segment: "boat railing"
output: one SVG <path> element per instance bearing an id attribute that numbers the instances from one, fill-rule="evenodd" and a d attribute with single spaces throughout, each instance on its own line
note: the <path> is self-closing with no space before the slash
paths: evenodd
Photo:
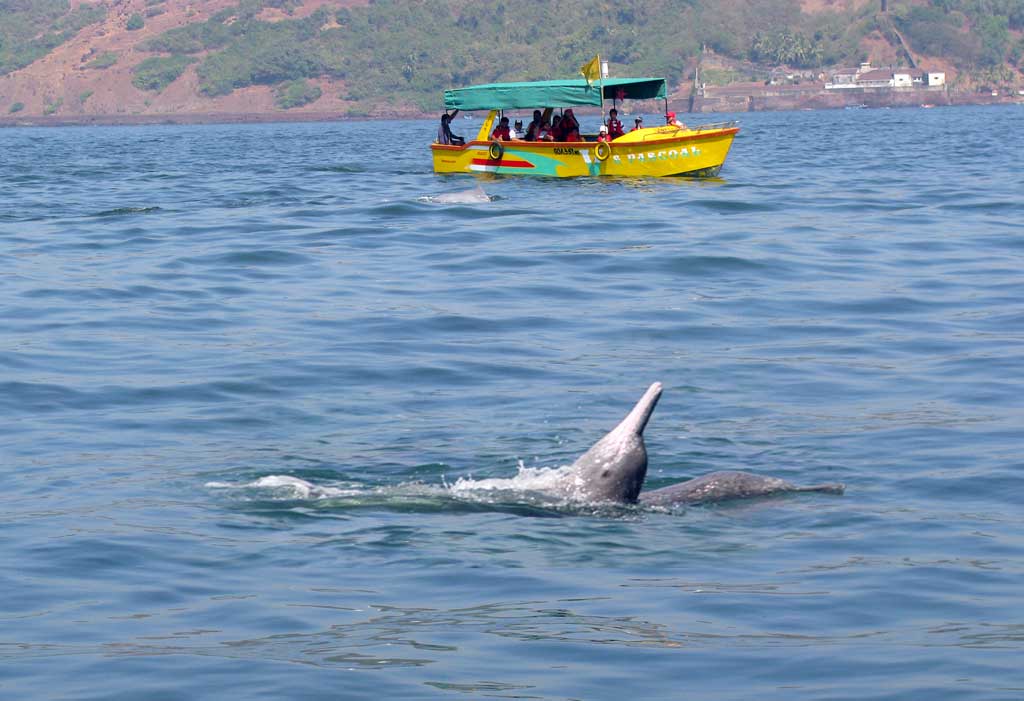
<path id="1" fill-rule="evenodd" d="M 701 131 L 714 131 L 735 128 L 738 124 L 738 120 L 732 120 L 728 121 L 707 124 L 703 124 L 691 127 L 692 130 L 700 132 Z"/>

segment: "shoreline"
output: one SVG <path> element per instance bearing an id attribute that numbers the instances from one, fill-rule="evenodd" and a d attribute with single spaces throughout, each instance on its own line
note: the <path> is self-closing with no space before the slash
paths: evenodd
<path id="1" fill-rule="evenodd" d="M 121 114 L 39 115 L 0 115 L 0 128 L 95 126 L 129 126 L 338 122 L 355 122 L 381 120 L 433 120 L 437 115 L 429 113 L 398 112 L 365 116 L 357 116 L 337 111 L 305 111 L 296 113 L 273 112 L 182 112 L 126 115 Z M 676 111 L 694 116 L 759 111 L 779 111 L 834 110 L 854 106 L 866 107 L 870 109 L 891 108 L 949 107 L 1024 104 L 1024 98 L 1017 96 L 958 95 L 950 93 L 934 103 L 919 103 L 915 100 L 885 100 L 876 95 L 870 100 L 822 100 L 816 95 L 805 95 L 800 99 L 784 98 L 773 100 L 765 96 L 754 97 L 740 93 L 733 93 L 727 98 L 723 95 L 698 98 L 691 110 L 676 106 Z M 684 102 L 683 97 L 674 102 Z"/>

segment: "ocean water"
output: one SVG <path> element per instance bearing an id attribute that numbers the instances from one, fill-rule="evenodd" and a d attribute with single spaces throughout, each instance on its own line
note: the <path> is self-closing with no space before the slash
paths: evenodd
<path id="1" fill-rule="evenodd" d="M 716 180 L 543 180 L 433 175 L 427 150 L 434 122 L 0 129 L 0 697 L 7 699 L 517 699 L 942 700 L 1024 698 L 1024 487 L 1024 150 L 1024 107 L 746 113 L 726 166 Z M 536 488 L 614 426 L 654 380 L 666 390 L 646 432 L 652 488 L 722 469 L 743 469 L 803 483 L 845 481 L 846 495 L 803 494 L 667 510 L 570 503 L 538 495 Z M 444 194 L 483 191 L 477 202 L 446 205 Z"/>

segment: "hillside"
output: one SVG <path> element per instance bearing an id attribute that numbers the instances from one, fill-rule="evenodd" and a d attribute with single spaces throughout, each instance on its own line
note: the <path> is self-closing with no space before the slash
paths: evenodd
<path id="1" fill-rule="evenodd" d="M 776 69 L 818 71 L 868 60 L 882 66 L 914 61 L 949 74 L 950 89 L 968 93 L 992 86 L 1019 88 L 1024 81 L 1024 0 L 945 0 L 896 2 L 879 0 L 588 0 L 575 4 L 531 6 L 529 13 L 513 12 L 510 5 L 454 0 L 439 0 L 431 4 L 401 0 L 0 0 L 0 119 L 122 120 L 224 116 L 277 118 L 327 116 L 413 115 L 436 112 L 444 87 L 477 82 L 572 76 L 579 65 L 599 51 L 618 75 L 665 75 L 685 93 L 695 67 L 711 55 L 713 81 L 765 80 Z"/>

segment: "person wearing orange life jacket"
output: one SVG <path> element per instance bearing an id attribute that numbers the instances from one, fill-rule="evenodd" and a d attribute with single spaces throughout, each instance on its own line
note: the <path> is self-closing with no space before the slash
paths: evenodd
<path id="1" fill-rule="evenodd" d="M 563 136 L 564 136 L 562 124 L 562 117 L 557 115 L 553 117 L 550 134 L 552 141 L 564 141 Z"/>
<path id="2" fill-rule="evenodd" d="M 635 127 L 630 131 L 635 131 L 639 130 L 643 128 L 643 120 L 642 116 L 637 116 L 635 119 Z"/>
<path id="3" fill-rule="evenodd" d="M 611 139 L 608 131 L 608 127 L 602 124 L 599 129 L 599 133 L 597 138 L 597 142 L 609 142 Z"/>
<path id="4" fill-rule="evenodd" d="M 579 130 L 579 124 L 575 117 L 572 109 L 566 109 L 563 115 L 562 124 L 562 140 L 566 142 L 577 142 L 581 140 Z"/>
<path id="5" fill-rule="evenodd" d="M 509 118 L 503 116 L 500 120 L 499 124 L 493 131 L 491 135 L 491 139 L 498 140 L 507 141 L 511 140 L 509 124 Z"/>
<path id="6" fill-rule="evenodd" d="M 614 139 L 623 135 L 624 131 L 622 123 L 618 119 L 617 109 L 613 108 L 609 112 L 609 116 L 607 124 L 610 139 Z"/>

